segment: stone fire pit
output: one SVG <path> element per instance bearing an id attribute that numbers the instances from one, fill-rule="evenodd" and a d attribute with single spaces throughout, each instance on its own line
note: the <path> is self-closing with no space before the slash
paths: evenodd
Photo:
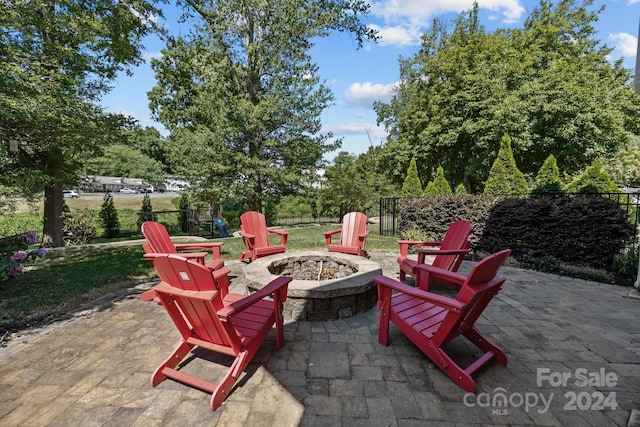
<path id="1" fill-rule="evenodd" d="M 372 276 L 383 274 L 378 264 L 364 257 L 337 253 L 305 251 L 292 253 L 279 254 L 258 259 L 252 262 L 243 269 L 248 288 L 253 291 L 260 289 L 275 278 L 281 275 L 294 278 L 288 287 L 287 300 L 284 306 L 284 316 L 286 320 L 332 320 L 349 317 L 368 310 L 374 306 L 377 300 L 377 291 Z"/>

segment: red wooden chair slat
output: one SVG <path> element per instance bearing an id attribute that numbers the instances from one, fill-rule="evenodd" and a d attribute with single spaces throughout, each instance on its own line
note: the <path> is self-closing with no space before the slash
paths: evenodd
<path id="1" fill-rule="evenodd" d="M 504 250 L 487 257 L 475 265 L 467 277 L 434 266 L 423 264 L 416 266 L 436 279 L 444 279 L 460 288 L 455 299 L 449 298 L 407 285 L 399 281 L 382 276 L 373 277 L 378 286 L 380 315 L 379 342 L 387 346 L 390 321 L 463 390 L 473 393 L 476 387 L 471 375 L 484 365 L 494 360 L 506 366 L 507 360 L 504 352 L 480 333 L 474 325 L 492 299 L 498 292 L 506 279 L 498 274 L 498 270 L 510 254 L 510 250 Z M 452 340 L 463 336 L 483 352 L 482 356 L 465 368 L 459 367 L 443 349 L 443 345 Z"/>
<path id="2" fill-rule="evenodd" d="M 424 264 L 427 255 L 436 255 L 431 265 L 446 270 L 456 272 L 463 261 L 464 257 L 469 251 L 471 245 L 468 239 L 472 229 L 472 224 L 467 221 L 456 221 L 449 226 L 442 241 L 435 242 L 421 241 L 399 240 L 400 248 L 400 255 L 397 259 L 400 268 L 399 277 L 400 281 L 405 280 L 407 274 L 416 279 L 416 286 L 424 290 L 428 290 L 429 279 L 427 275 L 419 276 L 415 269 L 418 264 Z M 430 249 L 418 249 L 418 255 L 417 260 L 409 258 L 409 247 L 434 247 Z M 445 280 L 441 282 L 448 284 Z"/>
<path id="3" fill-rule="evenodd" d="M 288 232 L 270 229 L 267 226 L 265 217 L 262 213 L 254 211 L 250 211 L 242 214 L 240 218 L 241 222 L 240 233 L 243 239 L 244 250 L 240 257 L 240 261 L 248 260 L 252 261 L 258 258 L 281 253 L 285 253 L 288 236 Z M 270 234 L 277 235 L 280 240 L 280 244 L 271 244 L 269 237 Z"/>
<path id="4" fill-rule="evenodd" d="M 165 226 L 159 223 L 152 221 L 147 221 L 142 224 L 141 231 L 147 242 L 143 247 L 145 249 L 146 257 L 152 261 L 153 254 L 175 254 L 180 252 L 182 256 L 196 260 L 213 270 L 216 270 L 224 267 L 224 262 L 221 256 L 221 250 L 222 242 L 205 242 L 177 244 L 173 243 Z M 212 260 L 205 263 L 205 258 L 210 252 Z M 181 251 L 200 249 L 200 252 L 181 252 Z"/>
<path id="5" fill-rule="evenodd" d="M 280 349 L 284 343 L 282 308 L 286 297 L 287 288 L 291 278 L 279 276 L 259 291 L 249 296 L 223 293 L 217 281 L 227 280 L 228 269 L 212 271 L 202 264 L 176 254 L 159 254 L 154 257 L 153 263 L 161 282 L 152 289 L 179 331 L 181 338 L 171 354 L 154 372 L 151 383 L 154 387 L 169 378 L 212 394 L 210 405 L 213 410 L 217 409 L 231 391 L 235 383 L 275 324 L 276 348 Z M 195 346 L 234 357 L 234 361 L 223 379 L 218 384 L 182 372 L 178 367 Z"/>
<path id="6" fill-rule="evenodd" d="M 365 247 L 365 240 L 369 233 L 367 226 L 368 217 L 361 212 L 351 212 L 344 215 L 342 219 L 342 229 L 328 231 L 324 233 L 326 243 L 329 252 L 336 252 L 364 256 L 368 256 Z M 340 238 L 336 245 L 332 240 L 333 236 L 339 234 Z"/>

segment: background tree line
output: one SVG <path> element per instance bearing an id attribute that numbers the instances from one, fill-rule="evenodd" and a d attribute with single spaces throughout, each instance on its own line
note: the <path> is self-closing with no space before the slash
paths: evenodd
<path id="1" fill-rule="evenodd" d="M 521 28 L 486 30 L 479 24 L 477 4 L 450 24 L 436 19 L 415 56 L 399 59 L 401 82 L 390 104 L 375 104 L 378 119 L 390 133 L 385 143 L 357 156 L 342 151 L 329 163 L 322 157 L 341 144 L 320 131 L 320 113 L 335 100 L 309 53 L 315 39 L 336 31 L 349 32 L 361 47 L 363 40 L 376 40 L 377 35 L 359 20 L 370 10 L 366 2 L 358 0 L 271 2 L 228 0 L 179 0 L 175 2 L 194 24 L 190 33 L 170 37 L 154 24 L 163 2 L 139 0 L 115 3 L 108 0 L 58 0 L 47 2 L 7 2 L 0 15 L 0 141 L 0 194 L 31 196 L 45 190 L 45 244 L 62 245 L 62 189 L 83 174 L 130 176 L 158 182 L 168 172 L 192 180 L 192 194 L 200 200 L 243 199 L 247 209 L 272 210 L 282 198 L 302 197 L 315 201 L 314 210 L 340 215 L 353 209 L 375 214 L 378 197 L 402 194 L 407 171 L 437 192 L 446 182 L 455 193 L 482 193 L 505 136 L 509 134 L 512 158 L 528 184 L 552 154 L 566 184 L 598 158 L 617 184 L 640 186 L 639 98 L 632 90 L 631 71 L 606 59 L 611 50 L 595 38 L 592 24 L 600 13 L 591 0 L 540 1 Z M 167 42 L 161 59 L 152 60 L 157 82 L 148 98 L 154 115 L 170 132 L 166 138 L 153 128 L 142 128 L 117 115 L 105 113 L 96 102 L 108 90 L 117 72 L 141 61 L 141 38 L 153 31 L 161 33 Z"/>

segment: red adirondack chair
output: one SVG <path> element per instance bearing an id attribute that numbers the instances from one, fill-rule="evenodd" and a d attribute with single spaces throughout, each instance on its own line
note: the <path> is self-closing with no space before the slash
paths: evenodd
<path id="1" fill-rule="evenodd" d="M 428 291 L 428 281 L 426 282 L 417 277 L 416 266 L 420 264 L 424 264 L 426 255 L 436 255 L 431 265 L 440 268 L 451 271 L 456 272 L 463 260 L 464 256 L 469 252 L 470 246 L 468 239 L 472 229 L 472 224 L 467 221 L 458 221 L 451 224 L 450 225 L 442 241 L 437 242 L 421 241 L 398 240 L 400 247 L 400 255 L 397 259 L 400 269 L 399 278 L 401 281 L 405 280 L 407 274 L 416 279 L 416 286 Z M 409 247 L 434 247 L 431 249 L 417 249 L 418 257 L 417 261 L 408 257 Z"/>
<path id="2" fill-rule="evenodd" d="M 141 231 L 147 242 L 143 247 L 145 251 L 145 258 L 152 259 L 157 254 L 175 254 L 181 251 L 198 249 L 208 251 L 209 250 L 213 259 L 209 262 L 205 262 L 205 258 L 209 252 L 180 252 L 180 255 L 186 258 L 193 259 L 205 265 L 212 270 L 216 270 L 224 267 L 224 262 L 221 256 L 221 250 L 222 242 L 206 242 L 175 244 L 172 242 L 169 234 L 165 226 L 159 223 L 151 221 L 147 221 L 142 224 Z"/>
<path id="3" fill-rule="evenodd" d="M 388 346 L 389 321 L 393 322 L 411 341 L 463 390 L 471 393 L 475 393 L 475 383 L 471 375 L 493 359 L 506 366 L 507 358 L 504 352 L 480 333 L 474 325 L 491 300 L 498 292 L 506 279 L 496 273 L 510 254 L 510 250 L 504 250 L 487 257 L 475 265 L 468 276 L 465 276 L 426 264 L 419 265 L 417 268 L 428 271 L 430 275 L 448 282 L 457 283 L 460 289 L 455 299 L 421 290 L 384 276 L 376 276 L 372 279 L 378 284 L 380 315 L 379 342 L 383 345 Z M 483 352 L 482 356 L 466 368 L 459 367 L 443 349 L 444 344 L 462 335 Z"/>
<path id="4" fill-rule="evenodd" d="M 241 222 L 240 233 L 243 239 L 244 250 L 240 257 L 240 261 L 250 260 L 251 261 L 261 257 L 285 252 L 285 247 L 288 237 L 288 232 L 277 230 L 267 228 L 265 217 L 262 213 L 254 211 L 249 211 L 242 214 L 240 218 Z M 273 234 L 279 236 L 280 240 L 280 244 L 272 245 L 269 239 L 269 234 Z"/>
<path id="5" fill-rule="evenodd" d="M 153 373 L 151 383 L 154 387 L 169 378 L 212 394 L 210 405 L 213 410 L 217 409 L 229 394 L 239 377 L 253 358 L 275 323 L 275 349 L 280 349 L 284 343 L 282 308 L 286 299 L 288 284 L 292 279 L 288 277 L 278 277 L 263 288 L 250 296 L 228 294 L 223 297 L 219 289 L 221 285 L 209 269 L 201 264 L 178 255 L 160 254 L 154 260 L 154 266 L 161 280 L 154 290 L 182 336 L 172 353 Z M 217 353 L 235 357 L 228 371 L 219 383 L 211 382 L 186 373 L 177 368 L 195 346 Z M 213 273 L 225 272 L 225 279 L 229 270 L 223 269 Z"/>
<path id="6" fill-rule="evenodd" d="M 359 212 L 352 212 L 344 215 L 342 219 L 342 228 L 336 230 L 328 231 L 324 233 L 327 246 L 329 252 L 337 252 L 356 255 L 367 256 L 367 253 L 364 248 L 365 244 L 365 240 L 369 233 L 367 226 L 367 216 Z M 338 244 L 332 244 L 332 236 L 340 233 L 340 240 Z"/>

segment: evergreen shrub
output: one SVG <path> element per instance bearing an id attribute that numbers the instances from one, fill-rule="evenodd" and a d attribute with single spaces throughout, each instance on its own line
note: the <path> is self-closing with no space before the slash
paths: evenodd
<path id="1" fill-rule="evenodd" d="M 101 224 L 104 230 L 105 237 L 109 238 L 113 238 L 119 236 L 120 224 L 118 218 L 118 213 L 115 207 L 112 194 L 108 191 L 104 196 L 102 205 L 100 213 Z"/>

